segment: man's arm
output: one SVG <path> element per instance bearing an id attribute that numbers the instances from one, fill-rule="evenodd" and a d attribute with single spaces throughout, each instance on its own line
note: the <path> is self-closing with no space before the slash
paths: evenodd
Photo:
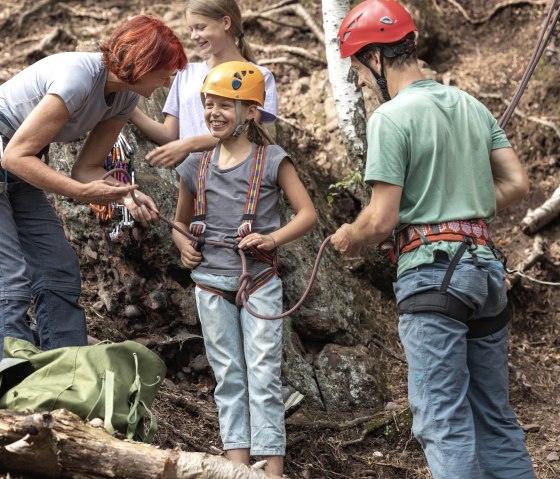
<path id="1" fill-rule="evenodd" d="M 495 190 L 496 198 L 497 211 L 501 211 L 511 204 L 517 202 L 527 195 L 529 188 L 529 180 L 526 172 L 520 161 L 512 148 L 501 148 L 492 150 L 490 160 Z"/>
<path id="2" fill-rule="evenodd" d="M 363 245 L 370 243 L 378 244 L 387 238 L 399 222 L 399 213 L 402 191 L 402 187 L 382 182 L 374 182 L 370 203 L 361 212 L 354 223 L 342 225 L 332 237 L 331 242 L 338 251 L 348 256 L 354 256 L 358 255 Z"/>

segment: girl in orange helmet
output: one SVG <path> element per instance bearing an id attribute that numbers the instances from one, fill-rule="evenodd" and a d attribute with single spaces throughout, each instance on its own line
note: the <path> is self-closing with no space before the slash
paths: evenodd
<path id="1" fill-rule="evenodd" d="M 258 106 L 264 105 L 265 89 L 264 76 L 256 66 L 247 62 L 232 61 L 221 64 L 210 71 L 201 89 L 206 125 L 218 144 L 215 149 L 202 153 L 193 153 L 176 169 L 181 178 L 179 196 L 175 220 L 179 226 L 207 239 L 234 244 L 247 252 L 247 270 L 252 276 L 254 285 L 249 298 L 249 307 L 259 314 L 267 316 L 278 315 L 282 310 L 282 285 L 276 271 L 276 248 L 300 237 L 316 224 L 316 214 L 310 198 L 286 152 L 279 145 L 271 145 L 255 120 Z M 196 284 L 195 294 L 208 358 L 216 378 L 215 400 L 218 407 L 221 435 L 227 455 L 232 461 L 249 464 L 250 455 L 267 456 L 266 472 L 282 476 L 285 450 L 284 407 L 282 400 L 280 375 L 282 340 L 282 320 L 261 320 L 250 314 L 233 300 L 242 270 L 240 257 L 233 248 L 216 247 L 208 244 L 199 252 L 187 238 L 174 230 L 173 238 L 180 251 L 183 264 L 193 270 L 191 276 Z M 280 224 L 279 201 L 282 190 L 296 213 L 284 227 Z"/>

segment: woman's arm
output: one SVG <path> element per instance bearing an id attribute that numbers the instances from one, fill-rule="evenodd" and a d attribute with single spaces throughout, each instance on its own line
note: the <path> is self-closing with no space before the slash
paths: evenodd
<path id="1" fill-rule="evenodd" d="M 2 167 L 32 185 L 42 190 L 70 197 L 84 202 L 101 203 L 106 203 L 119 200 L 136 187 L 130 186 L 115 187 L 109 182 L 100 180 L 94 183 L 85 184 L 76 178 L 69 177 L 50 168 L 37 157 L 37 153 L 52 141 L 63 127 L 68 118 L 69 113 L 64 102 L 58 95 L 47 94 L 38 104 L 20 126 L 7 146 L 2 159 Z M 100 170 L 110 145 L 102 158 L 98 158 Z M 101 178 L 101 173 L 95 179 Z"/>
<path id="2" fill-rule="evenodd" d="M 497 211 L 501 211 L 509 205 L 518 201 L 525 197 L 529 191 L 529 180 L 526 172 L 520 161 L 512 148 L 500 148 L 491 151 L 490 160 L 496 196 Z"/>
<path id="3" fill-rule="evenodd" d="M 288 159 L 284 159 L 280 165 L 278 173 L 278 182 L 296 213 L 294 217 L 284 226 L 269 235 L 262 235 L 255 233 L 247 236 L 240 241 L 239 247 L 255 246 L 267 250 L 271 250 L 281 245 L 286 244 L 300 237 L 313 228 L 317 222 L 317 216 L 314 206 L 293 165 Z"/>
<path id="4" fill-rule="evenodd" d="M 174 222 L 184 230 L 189 231 L 189 227 L 194 213 L 194 197 L 187 188 L 182 180 L 180 180 L 179 194 Z M 191 269 L 195 268 L 202 261 L 202 254 L 194 248 L 190 240 L 185 235 L 174 229 L 172 231 L 172 238 L 181 253 L 181 260 L 184 265 Z"/>
<path id="5" fill-rule="evenodd" d="M 149 117 L 137 107 L 133 111 L 130 121 L 135 125 L 147 136 L 152 140 L 160 145 L 166 144 L 177 139 L 179 134 L 179 119 L 172 115 L 165 115 L 164 122 L 161 123 Z"/>

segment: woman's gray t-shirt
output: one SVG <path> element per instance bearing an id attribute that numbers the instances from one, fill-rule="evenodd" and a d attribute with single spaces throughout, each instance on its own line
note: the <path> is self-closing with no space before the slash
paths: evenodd
<path id="1" fill-rule="evenodd" d="M 238 236 L 237 231 L 242 222 L 247 194 L 249 187 L 256 146 L 254 144 L 251 154 L 242 162 L 228 169 L 218 168 L 219 150 L 216 150 L 206 173 L 205 183 L 206 197 L 206 229 L 204 235 L 205 239 L 234 243 Z M 283 158 L 289 158 L 286 152 L 278 145 L 267 146 L 262 180 L 255 219 L 251 231 L 263 234 L 268 234 L 280 228 L 279 201 L 281 189 L 277 182 L 278 170 Z M 241 274 L 241 258 L 231 249 L 205 244 L 202 252 L 203 260 L 196 270 L 201 272 L 225 276 L 237 276 Z M 176 169 L 188 190 L 196 197 L 196 188 L 198 177 L 198 169 L 202 153 L 191 153 Z M 247 261 L 248 270 L 254 275 L 268 269 L 268 265 L 257 260 L 248 254 Z"/>
<path id="2" fill-rule="evenodd" d="M 108 71 L 104 64 L 100 53 L 67 52 L 48 56 L 31 65 L 0 86 L 0 112 L 11 128 L 16 131 L 41 100 L 48 94 L 55 94 L 63 100 L 69 112 L 69 117 L 60 132 L 53 138 L 53 142 L 67 142 L 75 140 L 92 130 L 99 122 L 108 119 L 129 119 L 139 99 L 138 93 L 120 92 L 112 94 L 107 101 L 104 92 Z"/>

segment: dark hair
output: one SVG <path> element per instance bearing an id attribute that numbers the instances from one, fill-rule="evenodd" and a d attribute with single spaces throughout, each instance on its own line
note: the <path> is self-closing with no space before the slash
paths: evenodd
<path id="1" fill-rule="evenodd" d="M 146 15 L 139 15 L 117 27 L 107 42 L 100 45 L 100 50 L 103 55 L 103 62 L 111 72 L 115 74 L 119 79 L 129 84 L 133 84 L 146 74 L 156 70 L 172 70 L 183 69 L 187 63 L 187 58 L 182 43 L 172 30 L 160 20 Z"/>
<path id="2" fill-rule="evenodd" d="M 364 47 L 358 52 L 357 51 L 356 56 L 361 55 L 366 59 L 371 58 L 371 55 L 375 52 L 380 52 L 384 54 L 384 62 L 386 66 L 399 70 L 401 70 L 410 64 L 417 62 L 417 52 L 415 40 L 416 32 L 411 32 L 402 39 L 397 42 L 389 44 L 371 44 Z"/>

